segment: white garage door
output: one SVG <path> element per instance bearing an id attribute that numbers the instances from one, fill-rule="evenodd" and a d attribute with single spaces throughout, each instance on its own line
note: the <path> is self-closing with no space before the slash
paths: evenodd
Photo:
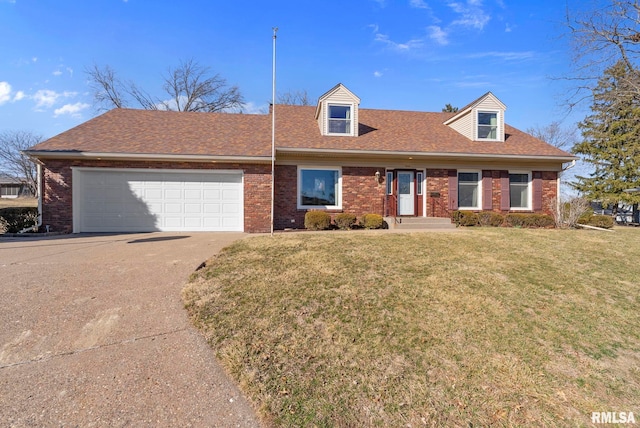
<path id="1" fill-rule="evenodd" d="M 106 168 L 73 168 L 73 184 L 74 232 L 135 232 L 158 231 L 243 231 L 243 190 L 242 171 L 195 171 L 110 169 Z"/>

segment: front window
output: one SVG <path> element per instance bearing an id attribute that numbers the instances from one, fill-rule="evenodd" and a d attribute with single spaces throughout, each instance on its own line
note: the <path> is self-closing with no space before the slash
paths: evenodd
<path id="1" fill-rule="evenodd" d="M 351 106 L 347 105 L 328 105 L 329 112 L 328 127 L 328 132 L 331 134 L 351 134 Z"/>
<path id="2" fill-rule="evenodd" d="M 310 208 L 341 209 L 341 197 L 340 193 L 341 187 L 341 172 L 339 168 L 300 168 L 298 171 L 298 208 Z"/>
<path id="3" fill-rule="evenodd" d="M 423 173 L 421 172 L 417 172 L 416 176 L 417 188 L 417 193 L 418 195 L 422 195 L 423 193 Z"/>
<path id="4" fill-rule="evenodd" d="M 0 196 L 18 196 L 20 188 L 20 186 L 14 185 L 9 185 L 7 186 L 0 186 Z"/>
<path id="5" fill-rule="evenodd" d="M 485 139 L 494 140 L 498 139 L 498 112 L 492 112 L 478 111 L 478 139 Z"/>
<path id="6" fill-rule="evenodd" d="M 510 204 L 510 209 L 530 209 L 530 177 L 528 173 L 509 173 L 509 180 Z"/>
<path id="7" fill-rule="evenodd" d="M 480 172 L 458 172 L 458 201 L 459 209 L 472 209 L 476 210 L 480 209 Z"/>

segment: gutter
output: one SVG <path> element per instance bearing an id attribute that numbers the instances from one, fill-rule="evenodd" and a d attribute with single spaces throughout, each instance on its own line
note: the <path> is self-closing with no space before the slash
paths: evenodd
<path id="1" fill-rule="evenodd" d="M 271 161 L 271 156 L 220 156 L 187 154 L 183 155 L 169 154 L 152 154 L 130 153 L 89 152 L 75 151 L 64 151 L 46 150 L 44 151 L 24 151 L 24 153 L 33 158 L 42 159 L 50 158 L 61 159 L 80 159 L 103 160 L 135 160 L 158 161 L 173 161 L 226 163 L 233 162 L 262 162 L 267 163 Z"/>
<path id="2" fill-rule="evenodd" d="M 388 151 L 349 150 L 323 149 L 292 148 L 278 148 L 277 151 L 281 153 L 300 154 L 308 154 L 361 155 L 365 155 L 381 157 L 386 157 L 391 156 L 409 158 L 427 158 L 431 157 L 440 158 L 464 158 L 493 159 L 512 159 L 535 160 L 544 160 L 570 162 L 575 163 L 577 158 L 574 156 L 525 155 L 507 154 L 489 154 L 467 153 L 437 152 L 410 152 Z"/>

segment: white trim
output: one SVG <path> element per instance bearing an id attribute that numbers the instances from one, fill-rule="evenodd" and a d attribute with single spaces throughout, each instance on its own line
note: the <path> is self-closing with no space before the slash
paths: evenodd
<path id="1" fill-rule="evenodd" d="M 438 158 L 462 158 L 466 159 L 471 158 L 487 159 L 528 160 L 571 161 L 578 158 L 574 156 L 567 157 L 563 156 L 527 155 L 505 154 L 489 154 L 467 153 L 428 152 L 379 151 L 361 150 L 322 149 L 312 148 L 286 148 L 277 148 L 277 151 L 282 154 L 290 153 L 293 154 L 309 154 L 326 155 L 330 154 L 341 155 L 368 155 L 389 158 L 390 156 L 403 158 L 405 160 L 417 160 L 427 159 L 431 157 Z"/>
<path id="2" fill-rule="evenodd" d="M 115 160 L 163 161 L 168 160 L 175 161 L 198 162 L 210 162 L 215 163 L 234 162 L 269 163 L 271 160 L 271 156 L 225 156 L 203 155 L 190 155 L 156 154 L 122 153 L 96 152 L 57 151 L 25 151 L 27 155 L 37 158 L 74 159 Z"/>
<path id="3" fill-rule="evenodd" d="M 474 141 L 504 141 L 501 137 L 502 132 L 501 128 L 501 111 L 494 109 L 476 109 L 474 117 L 475 123 L 474 130 Z M 479 126 L 490 126 L 488 125 L 479 125 L 479 114 L 483 113 L 496 113 L 496 138 L 479 138 Z"/>
<path id="4" fill-rule="evenodd" d="M 510 195 L 511 195 L 511 187 L 510 176 L 509 179 L 509 200 L 510 204 L 509 211 L 533 211 L 532 205 L 533 191 L 533 184 L 532 171 L 522 170 L 509 170 L 509 176 L 512 174 L 527 174 L 528 178 L 527 187 L 527 207 L 513 207 Z"/>
<path id="5" fill-rule="evenodd" d="M 296 191 L 297 209 L 308 209 L 331 210 L 342 210 L 342 166 L 311 166 L 299 165 L 297 168 L 297 182 Z M 335 196 L 337 204 L 335 205 L 302 205 L 301 196 L 302 183 L 301 176 L 301 172 L 302 170 L 338 171 L 338 180 L 336 194 Z"/>
<path id="6" fill-rule="evenodd" d="M 327 110 L 325 119 L 326 133 L 325 135 L 330 136 L 354 136 L 355 109 L 355 103 L 348 103 L 334 102 L 326 101 L 326 106 Z M 330 132 L 330 123 L 331 119 L 330 115 L 331 107 L 334 106 L 350 107 L 350 127 L 348 133 L 334 133 Z"/>
<path id="7" fill-rule="evenodd" d="M 240 231 L 244 231 L 245 223 L 245 208 L 244 204 L 245 184 L 245 175 L 242 169 L 231 170 L 215 169 L 165 169 L 143 168 L 119 168 L 97 167 L 80 167 L 72 166 L 72 213 L 73 233 L 81 233 L 81 208 L 80 204 L 81 200 L 81 186 L 78 185 L 82 172 L 120 172 L 124 173 L 128 172 L 137 173 L 152 173 L 177 174 L 181 173 L 194 174 L 219 174 L 240 175 L 241 180 L 240 185 L 240 198 L 241 202 L 239 215 L 240 223 Z"/>
<path id="8" fill-rule="evenodd" d="M 482 210 L 482 198 L 483 194 L 482 183 L 482 170 L 476 170 L 458 169 L 457 172 L 458 197 L 458 204 L 460 203 L 460 182 L 459 175 L 462 173 L 474 173 L 478 175 L 477 186 L 478 195 L 477 200 L 477 206 L 473 207 L 469 206 L 464 206 L 458 205 L 458 211 L 459 210 Z"/>

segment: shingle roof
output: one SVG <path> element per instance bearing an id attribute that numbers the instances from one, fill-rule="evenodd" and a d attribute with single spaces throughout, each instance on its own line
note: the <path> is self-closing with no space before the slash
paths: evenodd
<path id="1" fill-rule="evenodd" d="M 271 152 L 271 115 L 261 115 L 153 111 L 124 109 L 114 109 L 30 148 L 34 152 L 81 152 L 98 153 L 270 157 Z M 567 157 L 571 155 L 506 124 L 506 140 L 502 142 L 472 141 L 442 123 L 454 114 L 387 110 L 359 109 L 359 137 L 322 136 L 314 116 L 315 106 L 298 106 L 276 105 L 276 145 L 279 150 L 294 149 L 305 149 L 391 152 L 471 154 Z"/>
<path id="2" fill-rule="evenodd" d="M 30 151 L 76 151 L 96 153 L 189 155 L 235 156 L 271 156 L 271 121 L 269 115 L 254 115 L 223 113 L 209 113 L 158 111 L 127 109 L 114 109 L 76 127 L 51 138 L 31 148 Z"/>

